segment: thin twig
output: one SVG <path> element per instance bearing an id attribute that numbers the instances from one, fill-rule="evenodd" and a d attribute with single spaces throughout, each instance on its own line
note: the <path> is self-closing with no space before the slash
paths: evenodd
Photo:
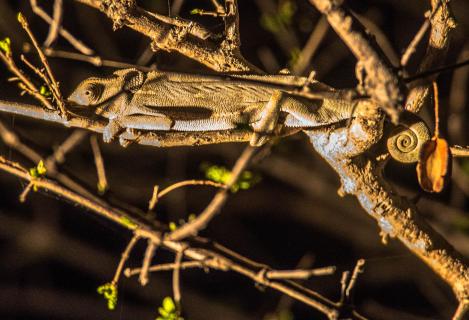
<path id="1" fill-rule="evenodd" d="M 76 49 L 82 53 L 86 55 L 91 55 L 95 52 L 88 47 L 82 42 L 74 37 L 73 35 L 60 25 L 59 26 L 58 31 L 61 36 L 65 39 Z M 52 24 L 52 18 L 37 4 L 37 0 L 30 0 L 30 4 L 33 12 L 41 18 L 48 24 Z"/>
<path id="2" fill-rule="evenodd" d="M 365 259 L 359 259 L 357 262 L 355 267 L 353 271 L 345 291 L 346 296 L 349 300 L 352 296 L 352 291 L 354 288 L 356 284 L 358 278 L 358 274 L 363 273 L 363 268 L 365 263 Z"/>
<path id="3" fill-rule="evenodd" d="M 186 186 L 197 185 L 201 185 L 212 186 L 218 188 L 225 188 L 226 185 L 224 184 L 208 180 L 186 180 L 175 183 L 159 192 L 158 195 L 158 199 L 160 199 L 170 192 L 176 189 Z"/>
<path id="4" fill-rule="evenodd" d="M 337 268 L 333 266 L 328 266 L 330 267 L 326 267 L 311 269 L 306 269 L 284 270 L 273 270 L 267 271 L 265 276 L 269 279 L 307 279 L 313 276 L 321 276 L 330 275 L 334 273 Z"/>
<path id="5" fill-rule="evenodd" d="M 58 171 L 56 165 L 56 160 L 60 163 L 63 158 L 64 154 L 70 151 L 78 140 L 75 140 L 78 136 L 77 132 L 81 132 L 86 135 L 87 131 L 79 131 L 77 130 L 60 145 L 53 155 L 49 156 L 44 162 L 47 172 L 47 176 L 55 179 L 67 187 L 73 190 L 81 195 L 98 203 L 102 204 L 103 201 L 90 192 L 88 190 L 65 174 Z M 35 150 L 23 143 L 16 133 L 0 122 L 0 136 L 6 144 L 26 157 L 36 164 L 44 158 Z"/>
<path id="6" fill-rule="evenodd" d="M 104 162 L 102 155 L 96 135 L 91 135 L 90 140 L 90 142 L 93 154 L 96 169 L 98 178 L 98 182 L 97 187 L 99 192 L 103 194 L 108 187 Z"/>
<path id="7" fill-rule="evenodd" d="M 34 183 L 30 181 L 23 191 L 19 196 L 19 200 L 22 204 L 23 203 L 26 201 L 27 194 L 28 195 L 32 189 L 34 185 Z"/>
<path id="8" fill-rule="evenodd" d="M 48 99 L 41 95 L 39 90 L 33 82 L 18 68 L 11 55 L 12 54 L 4 54 L 0 49 L 0 58 L 11 72 L 21 81 L 20 84 L 22 84 L 28 88 L 27 92 L 36 99 L 41 102 L 41 104 L 51 111 L 55 109 Z"/>
<path id="9" fill-rule="evenodd" d="M 341 276 L 340 285 L 340 290 L 341 296 L 340 301 L 342 304 L 346 302 L 347 298 L 346 291 L 347 285 L 349 281 L 350 275 L 350 271 L 344 271 Z"/>
<path id="10" fill-rule="evenodd" d="M 60 111 L 62 116 L 67 119 L 68 118 L 68 114 L 65 108 L 65 104 L 63 98 L 59 89 L 59 85 L 54 76 L 51 70 L 47 59 L 39 45 L 35 37 L 30 29 L 27 21 L 24 16 L 20 13 L 18 16 L 18 20 L 28 35 L 32 42 L 46 71 L 48 77 L 51 83 L 50 89 L 55 99 Z"/>
<path id="11" fill-rule="evenodd" d="M 30 159 L 35 163 L 38 163 L 42 158 L 38 153 L 26 144 L 23 143 L 15 133 L 7 128 L 1 120 L 0 123 L 0 136 L 3 141 L 7 146 L 16 150 Z"/>
<path id="12" fill-rule="evenodd" d="M 167 194 L 179 188 L 187 186 L 202 185 L 212 186 L 218 188 L 224 188 L 226 184 L 218 183 L 213 181 L 207 180 L 185 180 L 173 184 L 167 187 L 161 191 L 159 191 L 159 188 L 156 184 L 153 189 L 152 196 L 149 202 L 148 210 L 150 211 L 154 209 L 159 200 Z"/>
<path id="13" fill-rule="evenodd" d="M 51 24 L 50 22 L 49 32 L 45 41 L 44 44 L 45 47 L 50 47 L 57 38 L 59 34 L 60 27 L 62 22 L 63 4 L 63 0 L 56 0 L 54 1 L 53 10 L 53 19 Z"/>
<path id="14" fill-rule="evenodd" d="M 188 261 L 180 263 L 180 269 L 201 268 L 211 267 L 210 264 L 211 259 L 206 261 Z M 148 268 L 148 272 L 171 271 L 176 268 L 176 263 L 168 263 L 162 264 L 154 265 Z M 140 268 L 128 268 L 124 270 L 124 276 L 129 277 L 140 274 L 142 269 Z"/>
<path id="15" fill-rule="evenodd" d="M 308 66 L 311 60 L 328 31 L 329 27 L 327 20 L 324 16 L 321 16 L 316 24 L 315 28 L 311 33 L 297 60 L 292 69 L 292 74 L 300 75 L 304 73 Z"/>
<path id="16" fill-rule="evenodd" d="M 466 147 L 460 146 L 453 146 L 449 148 L 453 157 L 469 157 L 469 146 L 464 146 Z"/>
<path id="17" fill-rule="evenodd" d="M 227 15 L 224 13 L 220 13 L 211 11 L 207 11 L 202 9 L 198 9 L 196 14 L 202 16 L 208 16 L 217 18 L 218 17 L 224 17 Z"/>
<path id="18" fill-rule="evenodd" d="M 68 189 L 53 181 L 44 177 L 33 179 L 30 175 L 28 171 L 18 164 L 7 160 L 0 156 L 0 169 L 15 175 L 29 182 L 34 181 L 34 185 L 39 189 L 43 188 L 55 193 L 72 202 L 85 207 L 112 221 L 113 221 L 129 229 L 133 230 L 137 227 L 136 222 L 140 221 L 142 224 L 144 220 L 141 216 L 129 212 L 125 212 L 116 208 L 112 208 L 108 205 L 88 198 Z"/>
<path id="19" fill-rule="evenodd" d="M 148 283 L 149 279 L 148 274 L 149 268 L 154 255 L 157 248 L 158 244 L 153 241 L 152 239 L 148 239 L 147 243 L 147 247 L 145 253 L 142 265 L 142 267 L 140 270 L 139 279 L 140 285 L 144 286 Z"/>
<path id="20" fill-rule="evenodd" d="M 119 279 L 126 261 L 128 260 L 130 253 L 140 237 L 140 235 L 136 234 L 135 234 L 129 242 L 121 256 L 119 263 L 111 283 L 117 286 Z"/>
<path id="21" fill-rule="evenodd" d="M 50 168 L 54 167 L 58 164 L 62 164 L 65 160 L 65 156 L 80 144 L 83 139 L 88 135 L 88 132 L 84 130 L 79 130 L 77 129 L 72 132 L 54 151 L 44 162 L 46 167 L 50 172 Z"/>
<path id="22" fill-rule="evenodd" d="M 451 71 L 457 68 L 463 67 L 469 65 L 469 59 L 458 63 L 447 65 L 441 67 L 430 69 L 426 71 L 422 72 L 420 72 L 412 76 L 406 77 L 403 80 L 408 83 L 411 82 L 429 77 L 448 71 Z"/>
<path id="23" fill-rule="evenodd" d="M 104 59 L 99 56 L 95 55 L 87 55 L 79 53 L 53 49 L 54 48 L 45 48 L 44 53 L 49 57 L 68 59 L 78 61 L 86 62 L 91 64 L 97 67 L 103 67 L 101 66 L 124 69 L 125 68 L 136 68 L 142 71 L 150 71 L 155 69 L 151 67 L 146 67 L 138 64 L 134 64 L 117 61 L 114 60 Z"/>
<path id="24" fill-rule="evenodd" d="M 35 66 L 22 54 L 21 53 L 20 58 L 39 78 L 40 78 L 45 82 L 48 87 L 49 87 L 52 85 L 49 79 L 44 73 L 43 71 L 39 69 Z"/>
<path id="25" fill-rule="evenodd" d="M 433 84 L 433 88 L 434 106 L 435 126 L 434 133 L 434 135 L 437 139 L 439 136 L 439 105 L 438 90 L 438 86 L 436 81 L 433 81 L 432 86 Z"/>
<path id="26" fill-rule="evenodd" d="M 211 0 L 212 4 L 215 8 L 218 13 L 225 13 L 225 9 L 224 8 L 218 1 L 219 0 Z"/>
<path id="27" fill-rule="evenodd" d="M 463 320 L 465 315 L 469 310 L 469 299 L 466 299 L 460 302 L 456 311 L 452 318 L 452 320 Z"/>
<path id="28" fill-rule="evenodd" d="M 167 238 L 171 240 L 179 240 L 192 235 L 196 235 L 200 230 L 204 229 L 207 225 L 219 211 L 226 201 L 231 188 L 237 181 L 242 172 L 255 152 L 256 148 L 249 146 L 247 146 L 237 161 L 234 166 L 229 180 L 222 190 L 217 193 L 209 204 L 199 216 L 192 221 L 183 225 L 168 235 Z"/>
<path id="29" fill-rule="evenodd" d="M 175 262 L 175 266 L 173 272 L 172 284 L 173 290 L 173 297 L 179 313 L 181 310 L 181 298 L 180 277 L 180 273 L 182 260 L 184 256 L 185 247 L 183 247 L 182 250 L 176 253 Z"/>
<path id="30" fill-rule="evenodd" d="M 416 48 L 429 28 L 431 24 L 430 25 L 431 16 L 430 18 L 431 13 L 426 11 L 425 16 L 426 19 L 410 43 L 401 58 L 400 63 L 401 67 L 405 67 L 410 59 L 412 55 L 416 50 Z"/>
<path id="31" fill-rule="evenodd" d="M 157 203 L 158 199 L 158 195 L 159 187 L 158 185 L 155 185 L 153 189 L 152 196 L 149 201 L 148 210 L 148 211 L 152 211 L 155 207 Z"/>

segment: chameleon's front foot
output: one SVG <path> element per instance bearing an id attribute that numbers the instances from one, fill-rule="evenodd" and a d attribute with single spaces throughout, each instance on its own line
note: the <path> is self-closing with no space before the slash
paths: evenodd
<path id="1" fill-rule="evenodd" d="M 114 120 L 110 120 L 109 124 L 104 128 L 103 133 L 103 141 L 106 143 L 108 143 L 112 141 L 122 129 L 122 128 L 118 121 Z"/>

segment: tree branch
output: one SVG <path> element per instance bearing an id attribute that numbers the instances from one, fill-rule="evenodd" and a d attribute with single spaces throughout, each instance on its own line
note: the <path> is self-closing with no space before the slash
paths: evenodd
<path id="1" fill-rule="evenodd" d="M 39 189 L 45 189 L 86 208 L 120 225 L 125 228 L 133 231 L 134 235 L 133 239 L 144 238 L 160 245 L 176 253 L 182 252 L 184 256 L 194 261 L 216 261 L 216 267 L 220 270 L 236 272 L 264 286 L 272 288 L 308 305 L 323 313 L 330 319 L 338 319 L 340 304 L 331 301 L 319 294 L 292 281 L 267 279 L 264 273 L 272 268 L 248 259 L 214 242 L 201 238 L 193 238 L 190 243 L 168 240 L 162 238 L 162 229 L 151 222 L 129 212 L 122 213 L 110 206 L 104 206 L 87 199 L 77 193 L 73 192 L 46 178 L 32 178 L 26 169 L 17 164 L 0 157 L 0 169 L 36 185 Z M 356 311 L 355 314 L 357 319 L 364 319 Z M 211 268 L 215 265 L 210 262 Z"/>
<path id="2" fill-rule="evenodd" d="M 375 102 L 383 107 L 394 120 L 397 120 L 399 111 L 402 110 L 402 105 L 405 95 L 405 86 L 382 51 L 372 38 L 367 33 L 363 26 L 349 11 L 346 7 L 336 0 L 309 0 L 322 14 L 324 14 L 332 27 L 346 44 L 358 60 L 359 64 L 366 72 L 363 83 L 366 94 L 372 97 Z"/>
<path id="3" fill-rule="evenodd" d="M 450 42 L 452 31 L 456 27 L 456 23 L 453 17 L 449 4 L 450 0 L 431 0 L 432 9 L 431 28 L 430 34 L 425 55 L 421 62 L 417 73 L 421 73 L 442 65 L 445 60 L 447 50 Z M 436 79 L 437 75 L 431 76 L 420 80 L 413 84 L 414 86 L 409 93 L 404 108 L 417 114 L 424 105 L 429 95 L 431 83 Z"/>
<path id="4" fill-rule="evenodd" d="M 200 132 L 149 132 L 136 134 L 128 132 L 122 133 L 122 137 L 130 142 L 145 145 L 159 147 L 190 146 L 232 142 L 245 142 L 250 140 L 252 135 L 252 130 L 240 129 L 238 130 L 228 130 Z M 55 123 L 61 124 L 67 127 L 73 127 L 85 129 L 95 132 L 102 133 L 108 121 L 92 118 L 89 114 L 83 115 L 73 114 L 69 120 L 63 119 L 57 111 L 52 111 L 46 110 L 36 105 L 0 100 L 0 112 L 14 114 Z M 284 129 L 280 136 L 293 134 L 299 129 L 290 129 Z"/>
<path id="5" fill-rule="evenodd" d="M 348 139 L 348 130 L 343 128 L 329 133 L 309 133 L 310 140 L 314 147 L 338 173 L 342 182 L 342 194 L 348 193 L 356 196 L 362 206 L 378 222 L 385 241 L 387 236 L 396 237 L 412 252 L 418 256 L 451 286 L 457 297 L 461 302 L 469 296 L 469 269 L 466 263 L 459 253 L 429 225 L 425 221 L 420 215 L 417 210 L 408 200 L 399 196 L 385 180 L 382 175 L 382 170 L 386 160 L 376 160 L 375 158 L 363 155 L 353 158 L 348 154 L 343 153 L 341 144 Z M 370 132 L 371 127 L 367 127 L 365 122 L 358 118 L 353 121 L 351 132 Z M 352 135 L 348 145 L 363 146 L 355 142 L 357 138 Z M 360 148 L 355 148 L 357 152 Z"/>
<path id="6" fill-rule="evenodd" d="M 103 12 L 114 21 L 115 26 L 125 25 L 134 30 L 150 38 L 153 42 L 154 47 L 166 51 L 176 51 L 187 57 L 197 61 L 213 70 L 221 72 L 247 72 L 262 73 L 262 71 L 244 59 L 239 50 L 239 43 L 233 42 L 231 46 L 213 40 L 214 35 L 207 31 L 202 34 L 197 34 L 203 38 L 191 36 L 191 31 L 197 24 L 193 22 L 188 22 L 179 18 L 165 17 L 148 12 L 137 6 L 132 1 L 86 0 L 75 0 L 99 10 Z M 231 1 L 233 6 L 237 5 L 235 1 Z M 237 34 L 233 31 L 233 35 Z"/>

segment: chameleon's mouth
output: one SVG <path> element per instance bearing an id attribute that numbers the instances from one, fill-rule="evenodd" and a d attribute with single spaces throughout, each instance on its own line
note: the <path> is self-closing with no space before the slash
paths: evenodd
<path id="1" fill-rule="evenodd" d="M 67 99 L 66 101 L 69 106 L 75 108 L 84 108 L 87 106 L 83 105 L 82 105 L 72 100 Z"/>
<path id="2" fill-rule="evenodd" d="M 77 104 L 77 103 L 73 101 L 67 100 L 67 107 L 69 110 L 70 111 L 79 114 L 90 114 L 91 109 L 90 111 L 89 107 L 83 105 Z"/>

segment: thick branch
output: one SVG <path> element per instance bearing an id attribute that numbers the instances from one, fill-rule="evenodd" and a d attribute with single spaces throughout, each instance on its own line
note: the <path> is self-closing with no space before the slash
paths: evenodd
<path id="1" fill-rule="evenodd" d="M 424 72 L 439 66 L 443 64 L 445 60 L 446 54 L 450 41 L 452 31 L 456 26 L 449 4 L 449 0 L 431 0 L 432 7 L 432 11 L 438 10 L 432 14 L 431 22 L 431 31 L 427 46 L 426 53 L 421 62 L 419 68 L 418 73 Z M 416 82 L 414 88 L 410 91 L 405 104 L 405 108 L 410 111 L 417 113 L 424 105 L 429 94 L 432 81 L 436 79 L 437 75 L 425 78 Z"/>
<path id="2" fill-rule="evenodd" d="M 356 196 L 365 210 L 378 221 L 384 236 L 396 237 L 411 251 L 424 261 L 451 286 L 460 302 L 467 300 L 469 293 L 469 269 L 461 255 L 421 218 L 416 208 L 407 200 L 398 196 L 382 176 L 385 155 L 380 156 L 381 160 L 364 153 L 381 139 L 381 126 L 379 122 L 372 123 L 366 113 L 358 113 L 357 117 L 352 121 L 350 127 L 338 129 L 332 132 L 309 132 L 308 134 L 314 147 L 338 173 L 342 181 L 342 194 L 348 193 Z M 327 16 L 330 23 L 360 61 L 366 71 L 372 95 L 377 102 L 390 106 L 402 99 L 402 86 L 381 53 L 366 36 L 362 28 L 357 25 L 349 13 L 334 0 L 310 0 L 321 12 Z M 424 59 L 424 67 L 428 68 L 435 63 L 435 56 L 442 57 L 447 45 L 447 34 L 454 26 L 446 1 L 432 19 L 432 35 L 430 41 L 430 47 L 439 49 L 429 49 Z M 419 111 L 424 99 L 417 99 L 412 110 Z M 434 8 L 442 1 L 435 0 L 431 2 Z"/>
<path id="3" fill-rule="evenodd" d="M 126 140 L 143 145 L 159 147 L 190 146 L 232 142 L 242 142 L 249 141 L 252 135 L 252 131 L 243 129 L 237 130 L 210 131 L 204 132 L 148 132 L 140 134 L 135 134 L 127 132 L 122 133 L 122 137 Z M 55 123 L 61 124 L 67 127 L 73 127 L 85 129 L 96 132 L 102 133 L 108 121 L 93 118 L 90 116 L 82 116 L 75 114 L 68 120 L 63 119 L 58 112 L 46 110 L 36 105 L 0 100 L 0 112 L 4 112 Z M 298 131 L 295 129 L 289 129 L 284 131 L 281 135 L 289 135 Z"/>
<path id="4" fill-rule="evenodd" d="M 312 144 L 315 148 L 329 163 L 338 173 L 342 182 L 342 193 L 348 193 L 356 196 L 362 206 L 371 216 L 377 220 L 384 236 L 396 237 L 411 251 L 418 256 L 450 285 L 460 301 L 466 299 L 469 295 L 469 269 L 466 263 L 458 252 L 430 226 L 421 217 L 415 207 L 408 201 L 397 194 L 382 176 L 383 161 L 378 161 L 373 158 L 362 155 L 352 159 L 350 151 L 342 146 L 343 142 L 349 139 L 348 146 L 358 152 L 362 146 L 358 137 L 354 136 L 353 132 L 366 133 L 374 132 L 365 122 L 359 119 L 353 120 L 350 131 L 346 129 L 339 129 L 333 132 L 312 132 L 308 133 Z M 373 137 L 370 134 L 367 140 Z"/>
<path id="5" fill-rule="evenodd" d="M 353 16 L 345 6 L 341 5 L 339 1 L 335 0 L 309 0 L 320 12 L 326 16 L 330 24 L 359 61 L 359 64 L 366 72 L 363 85 L 366 92 L 370 96 L 389 113 L 391 117 L 397 117 L 397 111 L 401 110 L 404 99 L 405 87 L 390 63 L 382 51 L 366 31 L 362 24 Z"/>
<path id="6" fill-rule="evenodd" d="M 150 38 L 156 48 L 168 51 L 176 51 L 187 57 L 195 60 L 216 71 L 223 72 L 249 72 L 262 73 L 259 69 L 251 64 L 242 57 L 237 42 L 234 47 L 219 44 L 211 39 L 214 35 L 208 35 L 204 34 L 202 38 L 191 35 L 191 29 L 196 25 L 195 23 L 169 17 L 163 17 L 151 13 L 133 5 L 126 6 L 119 1 L 115 1 L 109 6 L 109 1 L 103 0 L 75 0 L 102 11 L 115 22 L 119 20 L 119 24 L 124 24 L 130 28 Z M 114 10 L 117 6 L 121 10 Z"/>

